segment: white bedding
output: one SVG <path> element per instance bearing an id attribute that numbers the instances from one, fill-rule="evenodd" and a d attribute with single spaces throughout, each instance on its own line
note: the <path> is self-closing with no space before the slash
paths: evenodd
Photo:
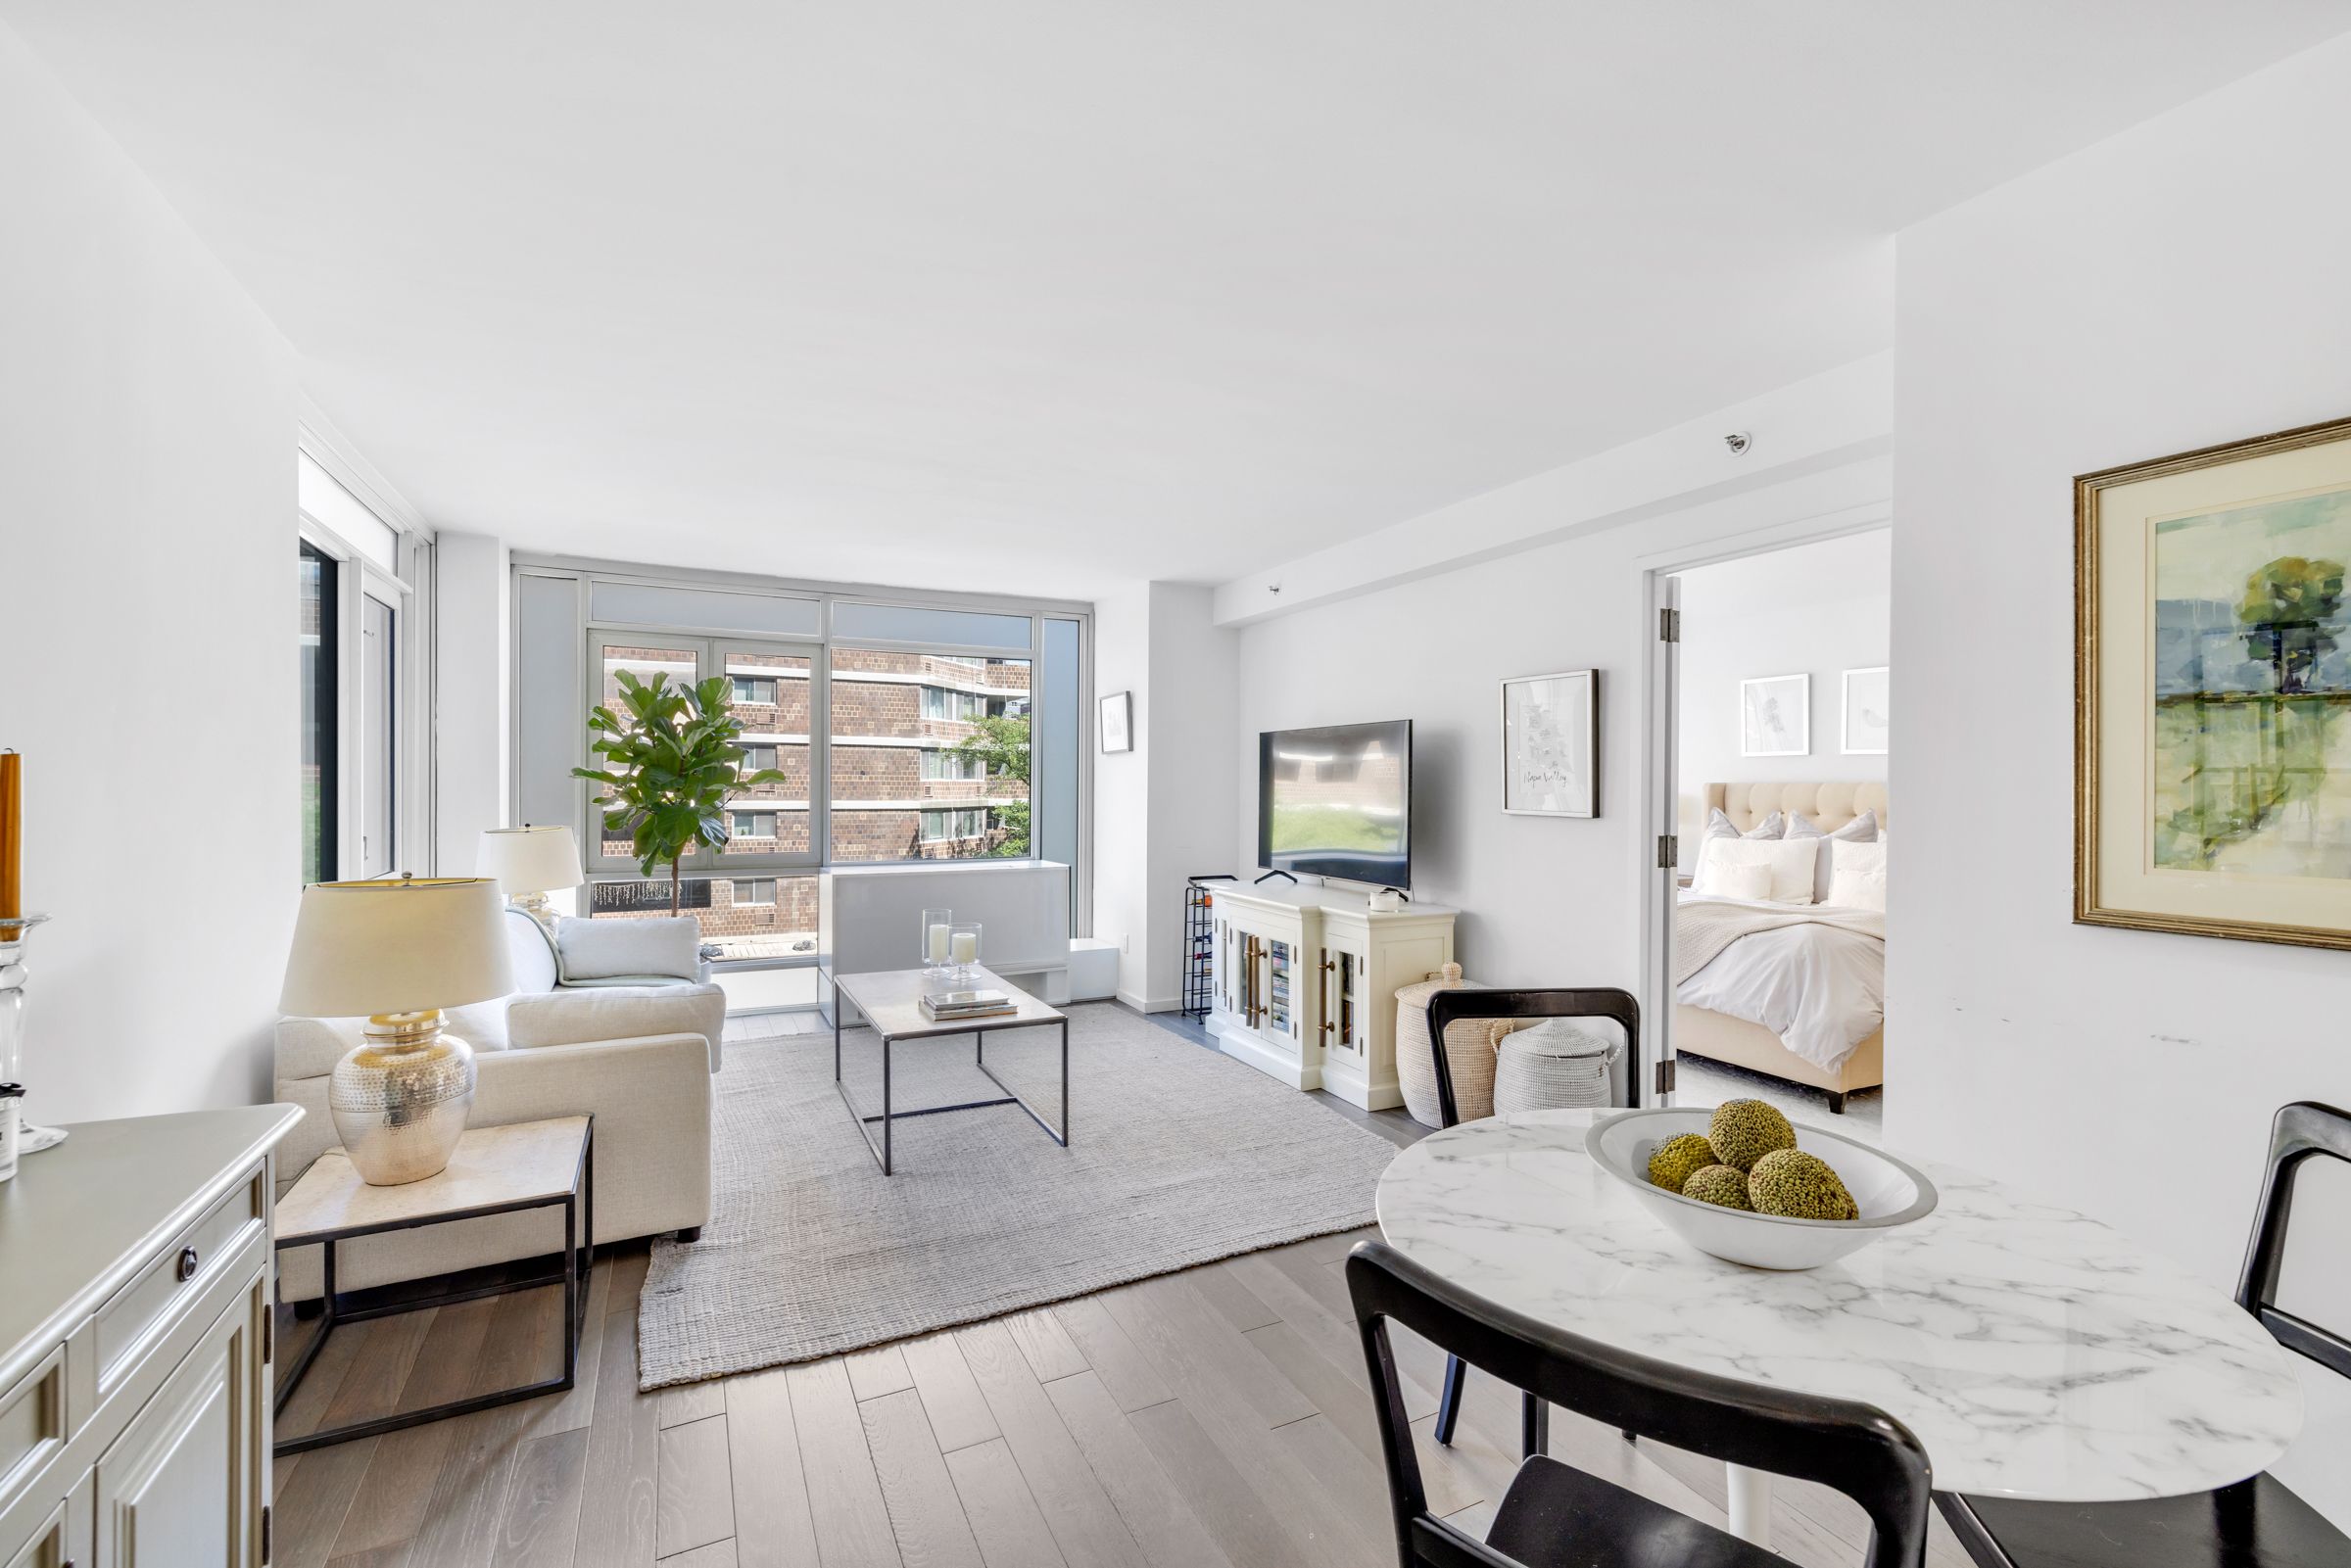
<path id="1" fill-rule="evenodd" d="M 1773 1031 L 1798 1056 L 1829 1071 L 1837 1069 L 1856 1046 L 1883 1025 L 1884 941 L 1864 932 L 1867 922 L 1848 919 L 1854 912 L 1818 905 L 1793 911 L 1786 905 L 1697 896 L 1684 890 L 1680 905 L 1725 905 L 1798 918 L 1799 922 L 1740 936 L 1676 988 L 1677 1001 L 1757 1023 Z M 1800 917 L 1825 916 L 1839 925 Z"/>

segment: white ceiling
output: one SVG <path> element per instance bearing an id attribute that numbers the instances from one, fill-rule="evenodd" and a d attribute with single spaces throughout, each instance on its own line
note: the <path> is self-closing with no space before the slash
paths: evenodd
<path id="1" fill-rule="evenodd" d="M 1573 459 L 1888 345 L 1895 229 L 2351 24 L 2343 0 L 1976 0 L 1962 7 L 1867 0 L 836 0 L 832 3 L 415 0 L 364 6 L 301 0 L 0 0 L 10 22 L 163 188 L 303 355 L 315 400 L 432 520 L 549 549 L 772 573 L 1085 594 L 1124 577 L 1223 580 Z"/>

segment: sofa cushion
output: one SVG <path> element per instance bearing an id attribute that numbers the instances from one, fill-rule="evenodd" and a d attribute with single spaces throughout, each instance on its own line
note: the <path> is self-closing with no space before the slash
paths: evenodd
<path id="1" fill-rule="evenodd" d="M 522 910 L 508 908 L 504 916 L 514 993 L 537 994 L 553 990 L 559 982 L 558 963 L 552 935 L 538 920 Z"/>
<path id="2" fill-rule="evenodd" d="M 599 920 L 565 917 L 557 923 L 556 945 L 565 981 L 629 976 L 663 975 L 688 980 L 698 979 L 701 937 L 698 924 L 691 917 Z"/>
<path id="3" fill-rule="evenodd" d="M 575 989 L 510 999 L 506 1031 L 511 1049 L 523 1050 L 682 1033 L 699 1034 L 709 1043 L 712 1070 L 717 1070 L 726 1010 L 725 992 L 715 984 L 671 984 L 647 987 L 606 987 Z"/>

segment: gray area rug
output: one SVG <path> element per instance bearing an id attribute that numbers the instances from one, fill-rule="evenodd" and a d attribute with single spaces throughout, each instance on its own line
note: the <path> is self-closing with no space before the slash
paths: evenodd
<path id="1" fill-rule="evenodd" d="M 640 1387 L 647 1390 L 833 1354 L 1044 1304 L 1263 1248 L 1371 1223 L 1376 1178 L 1397 1151 L 1388 1140 L 1233 1060 L 1195 1046 L 1107 1003 L 1071 1008 L 1072 1147 L 1063 1150 L 1014 1105 L 895 1122 L 895 1176 L 881 1174 L 834 1088 L 831 1032 L 729 1044 L 715 1102 L 715 1214 L 696 1245 L 656 1241 L 640 1305 Z M 901 1110 L 999 1095 L 974 1068 L 969 1035 L 893 1046 L 895 1104 Z M 1059 1051 L 1053 1028 L 990 1033 L 987 1065 L 1046 1115 L 1058 1118 Z M 843 1070 L 865 1113 L 880 1111 L 880 1044 L 869 1030 L 844 1034 Z"/>

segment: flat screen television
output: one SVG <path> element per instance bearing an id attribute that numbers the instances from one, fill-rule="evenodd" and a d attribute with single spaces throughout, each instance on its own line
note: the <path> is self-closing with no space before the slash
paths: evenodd
<path id="1" fill-rule="evenodd" d="M 1262 868 L 1404 888 L 1411 883 L 1412 723 L 1406 721 L 1265 732 L 1260 736 L 1259 862 Z"/>

